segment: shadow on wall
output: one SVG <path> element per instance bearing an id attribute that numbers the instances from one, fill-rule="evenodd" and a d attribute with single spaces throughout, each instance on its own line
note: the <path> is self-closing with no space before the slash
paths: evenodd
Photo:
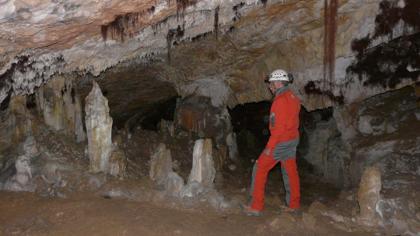
<path id="1" fill-rule="evenodd" d="M 359 75 L 359 79 L 362 80 L 365 86 L 374 86 L 378 85 L 384 88 L 393 88 L 404 80 L 409 79 L 416 81 L 420 76 L 420 62 L 419 58 L 420 50 L 420 1 L 416 0 L 404 0 L 405 6 L 400 6 L 401 1 L 391 0 L 385 0 L 380 3 L 380 11 L 375 20 L 375 31 L 371 36 L 370 34 L 363 38 L 352 41 L 352 50 L 357 53 L 356 59 L 351 66 L 347 69 L 347 73 L 351 73 Z M 381 37 L 386 36 L 394 38 L 395 31 L 402 27 L 402 36 L 385 43 L 372 47 L 373 42 Z"/>

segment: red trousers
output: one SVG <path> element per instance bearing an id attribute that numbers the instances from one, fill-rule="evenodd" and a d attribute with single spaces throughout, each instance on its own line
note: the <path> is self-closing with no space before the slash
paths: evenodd
<path id="1" fill-rule="evenodd" d="M 286 192 L 286 202 L 289 207 L 293 209 L 296 209 L 300 207 L 300 188 L 298 172 L 297 171 L 296 158 L 289 158 L 286 160 L 275 160 L 273 154 L 272 148 L 269 152 L 265 149 L 254 165 L 252 181 L 250 194 L 252 198 L 251 204 L 251 208 L 259 211 L 263 210 L 264 206 L 264 202 L 265 188 L 267 177 L 269 172 L 274 166 L 280 162 L 282 171 L 283 179 L 284 184 Z"/>

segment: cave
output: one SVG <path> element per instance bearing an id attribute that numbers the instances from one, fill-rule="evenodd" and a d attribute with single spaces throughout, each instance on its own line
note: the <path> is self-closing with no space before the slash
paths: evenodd
<path id="1" fill-rule="evenodd" d="M 377 0 L 365 1 L 307 0 L 216 1 L 212 0 L 114 0 L 104 1 L 2 0 L 0 4 L 0 223 L 0 235 L 417 235 L 420 231 L 420 2 L 416 0 Z"/>

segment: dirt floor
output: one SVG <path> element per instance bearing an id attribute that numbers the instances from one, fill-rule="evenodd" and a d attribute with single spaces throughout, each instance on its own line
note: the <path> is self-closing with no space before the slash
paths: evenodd
<path id="1" fill-rule="evenodd" d="M 65 199 L 55 198 L 44 198 L 31 193 L 0 192 L 0 235 L 7 235 L 351 235 L 324 224 L 320 224 L 316 231 L 311 231 L 305 228 L 300 217 L 277 213 L 269 209 L 264 216 L 258 218 L 245 216 L 239 212 L 220 213 L 213 210 L 204 208 L 186 209 L 177 209 L 159 206 L 152 203 L 139 202 L 117 199 L 109 199 L 90 194 L 78 194 Z M 360 232 L 353 235 L 361 235 Z"/>

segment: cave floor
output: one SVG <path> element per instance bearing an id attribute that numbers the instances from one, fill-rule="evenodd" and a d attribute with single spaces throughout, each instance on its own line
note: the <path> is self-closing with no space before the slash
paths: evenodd
<path id="1" fill-rule="evenodd" d="M 0 235 L 7 235 L 370 235 L 366 232 L 348 233 L 331 226 L 327 221 L 318 221 L 317 225 L 311 231 L 304 227 L 301 217 L 277 213 L 271 209 L 267 209 L 265 215 L 257 218 L 245 216 L 239 212 L 218 212 L 205 208 L 183 209 L 167 207 L 152 203 L 131 201 L 122 199 L 107 199 L 96 195 L 80 193 L 65 198 L 47 198 L 31 193 L 0 192 Z"/>

